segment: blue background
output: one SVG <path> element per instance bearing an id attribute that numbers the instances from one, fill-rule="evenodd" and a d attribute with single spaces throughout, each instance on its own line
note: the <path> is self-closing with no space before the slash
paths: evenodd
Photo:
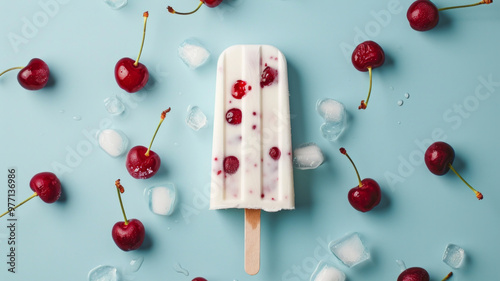
<path id="1" fill-rule="evenodd" d="M 17 201 L 32 195 L 28 183 L 35 173 L 54 170 L 62 182 L 64 197 L 50 206 L 36 198 L 17 210 L 17 274 L 7 272 L 7 220 L 0 221 L 0 280 L 86 280 L 89 270 L 103 263 L 125 269 L 132 258 L 145 257 L 141 270 L 126 277 L 130 280 L 190 280 L 199 275 L 211 280 L 307 280 L 320 259 L 326 258 L 347 274 L 348 280 L 395 280 L 400 272 L 395 260 L 403 260 L 407 265 L 427 268 L 433 280 L 441 280 L 451 269 L 441 261 L 446 244 L 454 243 L 464 248 L 469 258 L 465 267 L 455 271 L 452 280 L 492 280 L 497 274 L 500 228 L 498 221 L 500 192 L 497 185 L 500 87 L 499 54 L 500 8 L 499 4 L 442 12 L 440 24 L 432 31 L 421 33 L 410 29 L 405 13 L 412 1 L 394 0 L 371 1 L 227 0 L 217 8 L 202 7 L 195 16 L 170 15 L 165 8 L 168 4 L 179 10 L 190 10 L 198 1 L 131 1 L 122 10 L 113 10 L 101 1 L 1 1 L 0 69 L 25 65 L 33 57 L 43 58 L 49 66 L 54 83 L 38 92 L 25 91 L 17 82 L 14 72 L 0 77 L 0 128 L 2 132 L 0 163 L 0 209 L 7 208 L 7 169 L 14 166 L 18 171 Z M 233 44 L 269 44 L 278 47 L 288 59 L 293 146 L 315 141 L 321 148 L 327 161 L 315 170 L 295 170 L 296 210 L 262 214 L 261 272 L 249 277 L 243 270 L 243 210 L 208 211 L 213 110 L 217 56 Z M 125 157 L 111 158 L 94 144 L 91 136 L 100 128 L 112 127 L 124 131 L 132 145 L 148 145 L 162 109 L 172 107 L 152 147 L 162 157 L 162 168 L 156 176 L 145 181 L 131 178 L 124 167 Z M 150 70 L 151 82 L 139 94 L 129 95 L 117 86 L 113 73 L 115 63 L 122 57 L 136 58 L 140 43 L 144 10 L 150 13 L 142 61 Z M 122 218 L 113 184 L 120 177 L 126 189 L 123 199 L 129 218 L 139 218 L 146 226 L 147 242 L 140 250 L 126 253 L 117 248 L 110 235 L 112 225 Z M 468 181 L 485 195 L 480 202 L 453 173 L 440 177 L 430 174 L 422 160 L 423 151 L 433 140 L 445 140 L 456 149 L 455 166 Z M 349 59 L 354 46 L 368 38 L 379 43 L 386 53 L 386 64 L 374 70 L 372 98 L 366 112 L 356 110 L 360 100 L 365 98 L 368 86 L 368 74 L 356 71 Z M 371 212 L 359 213 L 347 201 L 347 191 L 358 183 L 349 161 L 337 151 L 345 145 L 363 177 L 375 178 L 382 187 L 383 201 Z M 359 232 L 372 254 L 372 261 L 359 268 L 346 268 L 325 249 L 327 243 L 353 231 Z M 328 97 L 345 103 L 349 116 L 349 126 L 337 142 L 331 143 L 322 138 L 319 128 L 323 121 L 315 110 L 316 101 Z M 180 201 L 176 212 L 168 218 L 150 213 L 142 194 L 145 188 L 170 181 L 178 187 Z M 192 36 L 204 44 L 213 54 L 207 64 L 195 70 L 188 69 L 177 56 L 177 46 Z M 208 126 L 195 133 L 184 122 L 189 105 L 199 106 L 209 119 Z M 103 99 L 116 95 L 125 100 L 126 113 L 114 118 L 105 111 Z M 177 263 L 189 271 L 189 277 L 175 271 Z M 439 0 L 435 3 L 440 8 L 454 2 Z"/>

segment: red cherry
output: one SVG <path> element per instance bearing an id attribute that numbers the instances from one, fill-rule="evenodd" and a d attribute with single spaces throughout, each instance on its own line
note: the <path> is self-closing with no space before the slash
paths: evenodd
<path id="1" fill-rule="evenodd" d="M 33 176 L 30 182 L 30 187 L 44 202 L 49 203 L 53 203 L 59 199 L 61 195 L 61 185 L 59 180 L 56 175 L 50 172 L 43 172 L 37 174 Z"/>
<path id="2" fill-rule="evenodd" d="M 369 71 L 369 89 L 368 96 L 365 103 L 363 99 L 358 109 L 366 109 L 370 97 L 372 85 L 372 69 L 376 68 L 382 65 L 385 61 L 385 54 L 382 48 L 376 43 L 372 41 L 365 41 L 357 46 L 353 52 L 352 57 L 352 63 L 357 70 L 364 72 Z"/>
<path id="3" fill-rule="evenodd" d="M 279 148 L 277 147 L 272 147 L 269 152 L 270 157 L 275 160 L 279 160 L 280 156 L 281 156 L 281 152 Z"/>
<path id="4" fill-rule="evenodd" d="M 340 152 L 345 155 L 349 159 L 355 170 L 359 181 L 359 185 L 351 189 L 348 193 L 348 199 L 353 208 L 359 211 L 364 212 L 369 211 L 379 204 L 381 199 L 381 190 L 378 184 L 375 180 L 368 178 L 361 180 L 357 169 L 354 163 L 344 148 L 340 148 Z"/>
<path id="5" fill-rule="evenodd" d="M 434 174 L 439 175 L 443 175 L 447 173 L 450 169 L 473 191 L 479 200 L 483 199 L 483 195 L 475 189 L 463 179 L 461 175 L 456 171 L 452 165 L 455 155 L 454 149 L 448 144 L 444 142 L 435 142 L 429 146 L 425 153 L 424 158 L 426 165 L 430 171 Z"/>
<path id="6" fill-rule="evenodd" d="M 246 82 L 242 80 L 237 80 L 233 86 L 232 92 L 232 96 L 237 99 L 242 99 L 247 93 L 247 89 L 250 90 L 251 90 L 251 86 L 248 86 L 247 88 L 247 82 Z"/>
<path id="7" fill-rule="evenodd" d="M 207 281 L 207 279 L 201 277 L 197 277 L 193 279 L 191 280 L 193 281 Z"/>
<path id="8" fill-rule="evenodd" d="M 224 171 L 229 174 L 235 174 L 239 167 L 239 161 L 237 157 L 233 156 L 228 156 L 227 158 L 226 156 L 223 162 L 224 167 Z"/>
<path id="9" fill-rule="evenodd" d="M 142 89 L 147 83 L 149 79 L 149 74 L 148 70 L 145 65 L 138 62 L 141 56 L 145 38 L 147 20 L 149 16 L 148 12 L 143 12 L 144 21 L 144 25 L 142 41 L 138 57 L 135 61 L 129 58 L 123 58 L 119 60 L 115 66 L 114 72 L 116 81 L 121 88 L 130 93 L 134 93 Z"/>
<path id="10" fill-rule="evenodd" d="M 439 20 L 439 12 L 437 7 L 431 1 L 427 0 L 417 0 L 411 4 L 407 12 L 407 18 L 412 29 L 419 31 L 427 31 L 434 28 L 438 24 Z"/>
<path id="11" fill-rule="evenodd" d="M 397 281 L 429 281 L 430 277 L 428 273 L 425 269 L 418 267 L 414 267 L 406 269 L 402 272 L 401 273 L 398 278 Z"/>
<path id="12" fill-rule="evenodd" d="M 161 160 L 159 156 L 154 152 L 151 149 L 152 144 L 159 129 L 166 116 L 166 113 L 170 112 L 170 107 L 168 109 L 162 112 L 160 121 L 155 132 L 152 140 L 148 148 L 141 146 L 136 146 L 130 149 L 127 155 L 126 160 L 126 166 L 127 170 L 131 176 L 137 179 L 145 179 L 150 178 L 156 174 L 159 169 L 161 164 Z"/>
<path id="13" fill-rule="evenodd" d="M 208 7 L 212 8 L 216 7 L 221 4 L 223 0 L 201 0 L 199 4 L 196 9 L 190 12 L 178 12 L 174 10 L 171 6 L 168 6 L 167 9 L 170 13 L 174 14 L 185 15 L 189 15 L 194 13 L 199 10 L 200 7 L 204 4 Z"/>
<path id="14" fill-rule="evenodd" d="M 126 160 L 126 166 L 127 170 L 131 176 L 137 179 L 145 179 L 150 178 L 156 174 L 159 169 L 161 164 L 161 160 L 157 153 L 151 150 L 149 152 L 149 156 L 144 155 L 147 152 L 148 148 L 144 146 L 136 146 L 131 148 L 127 155 Z"/>
<path id="15" fill-rule="evenodd" d="M 9 71 L 17 69 L 21 69 L 17 76 L 18 81 L 20 85 L 24 88 L 28 90 L 39 90 L 45 87 L 49 80 L 50 72 L 47 64 L 43 60 L 36 58 L 29 61 L 28 66 L 22 67 L 14 67 L 6 70 L 1 73 L 0 72 L 0 76 Z"/>
<path id="16" fill-rule="evenodd" d="M 450 167 L 453 162 L 455 157 L 455 153 L 453 148 L 448 144 L 444 142 L 435 142 L 429 146 L 425 153 L 424 159 L 426 164 L 428 168 L 433 174 L 438 175 L 443 175 L 447 173 L 450 169 Z"/>
<path id="17" fill-rule="evenodd" d="M 241 110 L 236 108 L 231 108 L 233 109 L 229 109 L 226 114 L 226 120 L 229 124 L 236 125 L 240 124 L 242 120 L 242 114 Z"/>
<path id="18" fill-rule="evenodd" d="M 47 203 L 53 203 L 59 199 L 61 195 L 61 185 L 59 180 L 56 175 L 50 172 L 42 172 L 34 175 L 30 181 L 30 188 L 35 192 L 31 196 L 17 205 L 0 215 L 0 218 L 22 205 L 33 198 L 39 196 L 41 200 Z"/>
<path id="19" fill-rule="evenodd" d="M 268 66 L 262 71 L 260 84 L 261 88 L 271 85 L 275 80 L 278 74 L 278 71 L 275 69 Z"/>
<path id="20" fill-rule="evenodd" d="M 132 219 L 128 220 L 126 216 L 121 198 L 121 193 L 125 192 L 123 187 L 120 183 L 119 178 L 115 183 L 118 193 L 120 204 L 124 217 L 124 221 L 120 221 L 114 224 L 112 231 L 112 237 L 115 243 L 118 247 L 124 251 L 136 250 L 141 246 L 144 240 L 145 236 L 145 230 L 144 226 L 141 221 L 136 219 Z"/>
<path id="21" fill-rule="evenodd" d="M 149 73 L 147 67 L 141 63 L 137 63 L 135 66 L 135 61 L 129 58 L 121 58 L 117 63 L 114 71 L 116 80 L 119 86 L 126 91 L 130 93 L 136 92 L 142 89 L 147 83 L 149 79 Z"/>

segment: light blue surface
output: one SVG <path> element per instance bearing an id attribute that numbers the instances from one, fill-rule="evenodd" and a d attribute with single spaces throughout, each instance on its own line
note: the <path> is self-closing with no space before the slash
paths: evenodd
<path id="1" fill-rule="evenodd" d="M 8 272 L 7 218 L 0 219 L 0 280 L 86 280 L 89 271 L 101 264 L 125 268 L 133 258 L 145 257 L 141 270 L 126 276 L 131 280 L 190 280 L 200 275 L 210 280 L 307 280 L 321 258 L 327 258 L 347 275 L 348 280 L 396 280 L 400 270 L 395 260 L 404 260 L 407 266 L 424 266 L 435 280 L 441 280 L 451 269 L 440 260 L 448 242 L 464 247 L 469 259 L 465 267 L 455 271 L 451 280 L 494 280 L 498 274 L 500 191 L 497 185 L 500 87 L 499 54 L 500 4 L 443 12 L 441 23 L 432 31 L 420 33 L 410 29 L 405 13 L 411 1 L 393 0 L 371 1 L 227 0 L 214 10 L 203 6 L 194 16 L 170 15 L 165 8 L 169 4 L 182 11 L 197 6 L 197 0 L 131 1 L 121 10 L 112 10 L 101 1 L 1 1 L 0 69 L 24 65 L 33 57 L 43 58 L 50 68 L 54 84 L 38 92 L 25 91 L 17 82 L 15 72 L 0 77 L 0 128 L 2 132 L 0 163 L 0 209 L 7 208 L 7 168 L 16 167 L 18 179 L 16 201 L 33 194 L 28 185 L 32 175 L 42 171 L 55 171 L 62 182 L 64 197 L 50 206 L 35 198 L 16 211 L 16 274 Z M 237 44 L 271 44 L 287 56 L 294 146 L 313 141 L 321 147 L 327 161 L 316 170 L 295 170 L 296 210 L 262 214 L 261 273 L 250 277 L 243 270 L 243 210 L 208 211 L 216 58 L 227 47 Z M 125 171 L 124 157 L 112 158 L 96 146 L 91 137 L 101 127 L 111 127 L 124 131 L 132 145 L 148 145 L 163 109 L 172 107 L 152 147 L 162 157 L 162 170 L 150 180 L 135 180 Z M 149 68 L 152 82 L 138 95 L 128 95 L 117 86 L 113 74 L 114 64 L 122 57 L 136 58 L 140 43 L 144 11 L 149 11 L 148 29 L 141 61 Z M 146 227 L 147 241 L 141 250 L 126 253 L 117 248 L 110 235 L 113 224 L 122 218 L 113 182 L 119 177 L 126 191 L 122 197 L 129 217 L 140 219 Z M 444 139 L 456 149 L 456 169 L 486 197 L 482 202 L 454 175 L 433 176 L 423 164 L 422 151 L 433 139 Z M 369 76 L 354 69 L 349 56 L 356 43 L 366 39 L 376 40 L 386 52 L 386 64 L 374 70 L 372 95 L 367 111 L 356 110 L 361 99 L 365 99 Z M 345 145 L 363 177 L 375 178 L 382 187 L 382 203 L 370 213 L 359 213 L 348 204 L 347 191 L 358 183 L 349 161 L 337 151 Z M 360 232 L 373 258 L 361 268 L 347 268 L 325 249 L 329 242 L 351 232 Z M 349 114 L 349 126 L 335 144 L 324 140 L 319 129 L 323 121 L 315 110 L 317 100 L 329 97 L 343 102 Z M 142 196 L 144 188 L 168 182 L 177 184 L 179 199 L 178 209 L 171 217 L 153 215 Z M 213 55 L 204 67 L 191 71 L 177 56 L 177 47 L 187 38 L 197 38 Z M 208 126 L 195 133 L 185 123 L 188 106 L 197 105 L 208 116 Z M 126 112 L 114 118 L 105 111 L 103 100 L 116 95 L 126 99 Z M 456 2 L 440 0 L 435 3 L 440 7 Z M 42 3 L 55 3 L 47 13 Z M 189 276 L 179 273 L 179 268 L 187 269 Z"/>

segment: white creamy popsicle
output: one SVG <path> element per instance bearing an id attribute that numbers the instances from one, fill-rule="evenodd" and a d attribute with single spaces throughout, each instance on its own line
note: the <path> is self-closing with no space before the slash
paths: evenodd
<path id="1" fill-rule="evenodd" d="M 260 268 L 260 210 L 272 212 L 294 208 L 294 197 L 291 134 L 287 67 L 285 57 L 276 47 L 265 45 L 238 45 L 227 48 L 219 57 L 217 71 L 212 158 L 210 209 L 241 208 L 245 209 L 245 271 L 252 275 L 257 274 Z"/>
<path id="2" fill-rule="evenodd" d="M 288 83 L 286 59 L 277 48 L 267 45 L 238 45 L 227 48 L 219 57 L 217 71 L 212 158 L 211 194 L 210 209 L 238 208 L 251 209 L 260 209 L 271 212 L 294 208 L 294 194 Z"/>

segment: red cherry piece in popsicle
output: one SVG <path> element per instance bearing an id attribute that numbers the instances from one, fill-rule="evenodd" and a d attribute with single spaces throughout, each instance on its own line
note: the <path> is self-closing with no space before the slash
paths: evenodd
<path id="1" fill-rule="evenodd" d="M 231 108 L 233 109 L 229 109 L 226 114 L 226 120 L 229 124 L 233 125 L 237 125 L 241 123 L 242 119 L 242 114 L 241 110 L 236 108 Z"/>
<path id="2" fill-rule="evenodd" d="M 225 173 L 230 174 L 235 174 L 239 167 L 239 161 L 237 157 L 233 156 L 226 156 L 223 162 L 224 168 Z"/>
<path id="3" fill-rule="evenodd" d="M 271 85 L 276 80 L 278 73 L 279 72 L 275 69 L 271 67 L 267 66 L 262 72 L 260 84 L 261 88 Z"/>
<path id="4" fill-rule="evenodd" d="M 272 147 L 269 152 L 270 157 L 275 160 L 279 160 L 281 155 L 281 152 L 279 148 L 277 147 Z"/>

